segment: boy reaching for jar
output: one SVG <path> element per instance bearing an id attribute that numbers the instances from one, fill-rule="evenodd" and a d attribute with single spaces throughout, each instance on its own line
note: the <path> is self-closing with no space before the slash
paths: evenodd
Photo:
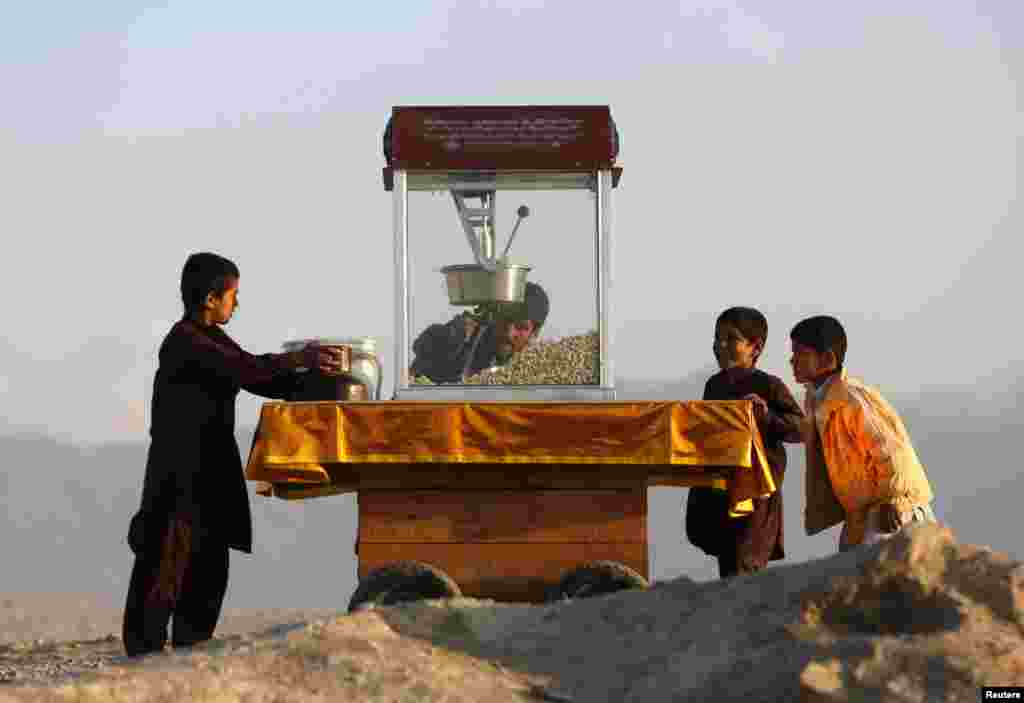
<path id="1" fill-rule="evenodd" d="M 216 627 L 228 581 L 229 549 L 252 552 L 252 529 L 248 497 L 235 435 L 235 401 L 240 389 L 268 398 L 287 398 L 299 385 L 298 367 L 316 368 L 325 373 L 334 373 L 342 366 L 339 350 L 311 345 L 299 352 L 257 355 L 246 352 L 221 329 L 237 311 L 240 273 L 233 261 L 207 251 L 189 256 L 180 277 L 184 316 L 172 326 L 161 344 L 152 395 L 150 441 L 140 507 L 130 521 L 128 543 L 135 555 L 123 619 L 123 643 L 130 657 L 164 649 L 168 624 L 172 624 L 172 646 L 186 647 L 211 638 Z"/>

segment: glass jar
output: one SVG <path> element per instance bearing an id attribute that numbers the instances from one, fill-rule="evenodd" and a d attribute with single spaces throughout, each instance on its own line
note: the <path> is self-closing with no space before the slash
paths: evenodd
<path id="1" fill-rule="evenodd" d="M 351 347 L 351 358 L 348 373 L 365 386 L 371 400 L 380 400 L 382 381 L 382 369 L 377 352 L 377 346 L 376 339 L 372 337 L 348 337 L 344 338 L 317 338 L 288 341 L 283 344 L 284 351 L 289 352 L 301 350 L 311 343 L 316 343 L 324 346 L 339 345 Z"/>

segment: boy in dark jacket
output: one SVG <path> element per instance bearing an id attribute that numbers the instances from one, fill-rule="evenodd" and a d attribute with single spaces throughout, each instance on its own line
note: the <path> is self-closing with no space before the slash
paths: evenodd
<path id="1" fill-rule="evenodd" d="M 251 517 L 239 450 L 235 438 L 235 401 L 240 389 L 268 398 L 285 398 L 297 387 L 297 367 L 317 368 L 329 374 L 340 369 L 339 351 L 311 346 L 301 351 L 257 356 L 247 353 L 222 330 L 238 306 L 239 270 L 234 263 L 215 254 L 198 252 L 187 259 L 180 284 L 186 314 L 174 325 L 161 344 L 152 400 L 150 443 L 140 509 L 131 520 L 128 541 L 135 555 L 123 622 L 123 642 L 130 656 L 164 649 L 168 622 L 173 619 L 173 647 L 188 646 L 212 637 L 227 587 L 229 549 L 252 552 Z"/>
<path id="2" fill-rule="evenodd" d="M 752 514 L 738 518 L 729 517 L 727 491 L 713 487 L 695 487 L 690 489 L 686 509 L 686 530 L 689 541 L 718 560 L 719 572 L 722 578 L 749 573 L 765 568 L 769 560 L 783 559 L 783 499 L 781 490 L 787 458 L 783 440 L 795 441 L 799 436 L 802 411 L 781 379 L 755 368 L 767 337 L 767 322 L 763 314 L 753 308 L 733 307 L 722 312 L 716 322 L 713 352 L 721 370 L 706 382 L 703 400 L 752 400 L 758 429 L 762 437 L 777 491 L 766 498 L 754 499 Z"/>
<path id="3" fill-rule="evenodd" d="M 538 283 L 526 282 L 523 304 L 506 305 L 495 324 L 481 324 L 469 314 L 459 314 L 444 324 L 433 324 L 420 333 L 413 345 L 414 357 L 410 369 L 410 377 L 425 377 L 437 384 L 462 382 L 486 368 L 509 363 L 513 355 L 525 349 L 529 342 L 537 337 L 549 314 L 550 303 L 547 293 Z"/>

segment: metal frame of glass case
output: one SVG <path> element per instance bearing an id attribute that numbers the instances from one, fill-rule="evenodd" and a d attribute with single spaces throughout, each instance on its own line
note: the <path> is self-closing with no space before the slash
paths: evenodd
<path id="1" fill-rule="evenodd" d="M 392 186 L 395 265 L 395 400 L 615 400 L 615 383 L 612 356 L 613 343 L 611 326 L 612 238 L 613 220 L 612 193 L 617 174 L 611 168 L 588 172 L 561 172 L 539 171 L 493 172 L 482 176 L 479 172 L 444 172 L 394 169 Z M 412 360 L 411 349 L 410 288 L 409 193 L 416 191 L 461 190 L 590 190 L 595 193 L 594 246 L 595 277 L 594 303 L 596 310 L 600 350 L 599 383 L 592 385 L 471 385 L 457 384 L 429 385 L 411 384 L 408 372 Z"/>

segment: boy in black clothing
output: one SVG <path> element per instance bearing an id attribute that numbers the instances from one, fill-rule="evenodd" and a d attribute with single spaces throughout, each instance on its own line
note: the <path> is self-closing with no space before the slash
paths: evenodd
<path id="1" fill-rule="evenodd" d="M 721 370 L 706 382 L 703 400 L 752 400 L 758 428 L 763 440 L 772 474 L 778 490 L 766 498 L 753 500 L 754 511 L 741 519 L 729 517 L 727 492 L 717 487 L 695 487 L 690 489 L 686 509 L 686 530 L 689 541 L 709 555 L 717 557 L 721 578 L 749 573 L 765 568 L 769 560 L 783 559 L 783 500 L 781 489 L 787 459 L 783 441 L 798 437 L 803 414 L 782 379 L 754 368 L 767 339 L 767 322 L 763 314 L 753 308 L 733 307 L 722 312 L 716 322 L 713 352 Z"/>
<path id="2" fill-rule="evenodd" d="M 488 367 L 508 364 L 513 355 L 523 350 L 538 335 L 548 316 L 550 305 L 548 295 L 538 283 L 526 282 L 523 304 L 505 306 L 496 324 L 481 324 L 465 312 L 452 318 L 448 323 L 431 325 L 419 334 L 413 345 L 415 356 L 410 368 L 410 377 L 425 377 L 437 384 L 460 383 Z"/>
<path id="3" fill-rule="evenodd" d="M 248 495 L 234 432 L 236 397 L 241 389 L 268 398 L 287 398 L 299 385 L 298 367 L 314 368 L 333 374 L 342 368 L 338 350 L 311 345 L 301 351 L 256 356 L 245 351 L 220 328 L 229 322 L 238 306 L 239 269 L 231 260 L 205 251 L 189 256 L 183 269 L 180 288 L 185 312 L 161 343 L 152 399 L 150 442 L 140 507 L 129 524 L 128 543 L 135 555 L 123 621 L 123 643 L 128 655 L 134 656 L 164 649 L 168 624 L 172 622 L 172 646 L 185 647 L 212 638 L 228 583 L 229 549 L 252 552 L 252 530 Z"/>

